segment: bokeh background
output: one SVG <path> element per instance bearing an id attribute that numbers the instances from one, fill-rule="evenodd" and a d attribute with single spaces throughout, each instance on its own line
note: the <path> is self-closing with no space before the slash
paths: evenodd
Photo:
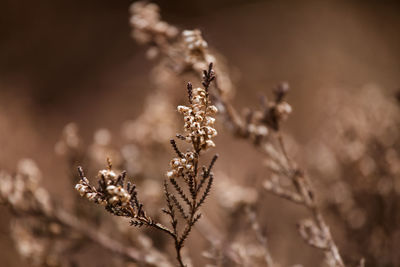
<path id="1" fill-rule="evenodd" d="M 44 175 L 45 187 L 56 194 L 72 190 L 64 179 L 68 174 L 62 159 L 54 156 L 54 147 L 65 124 L 76 121 L 84 138 L 89 141 L 96 129 L 108 127 L 117 143 L 122 122 L 137 117 L 143 107 L 143 98 L 153 90 L 148 76 L 153 64 L 145 58 L 145 48 L 136 44 L 130 37 L 128 8 L 132 1 L 63 1 L 23 1 L 0 0 L 0 168 L 13 171 L 18 159 L 28 157 L 37 161 Z M 179 1 L 153 1 L 160 5 L 165 20 L 182 28 L 199 28 L 210 45 L 226 57 L 237 87 L 236 100 L 237 107 L 251 106 L 257 101 L 259 93 L 266 93 L 279 82 L 288 81 L 292 88 L 288 99 L 294 110 L 284 129 L 302 146 L 317 138 L 318 127 L 325 119 L 323 107 L 330 105 L 330 99 L 322 97 L 323 92 L 338 90 L 356 92 L 372 84 L 379 87 L 388 97 L 394 96 L 400 85 L 400 5 L 394 1 L 277 1 L 224 0 Z M 320 260 L 312 249 L 304 247 L 300 238 L 292 240 L 298 211 L 292 206 L 272 197 L 266 197 L 266 209 L 263 216 L 271 241 L 271 250 L 285 266 L 299 262 L 311 267 Z M 221 167 L 228 173 L 246 174 L 241 167 L 228 163 L 246 156 L 253 175 L 260 175 L 262 169 L 256 170 L 259 157 L 245 144 L 238 144 L 239 149 L 219 147 L 222 160 Z M 9 236 L 8 223 L 9 215 L 5 208 L 0 208 L 0 255 L 2 266 L 24 266 L 17 254 Z M 299 246 L 303 246 L 301 252 L 295 252 Z"/>

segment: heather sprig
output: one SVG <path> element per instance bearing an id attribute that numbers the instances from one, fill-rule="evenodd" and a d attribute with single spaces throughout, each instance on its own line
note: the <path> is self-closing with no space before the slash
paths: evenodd
<path id="1" fill-rule="evenodd" d="M 138 227 L 145 226 L 154 228 L 166 233 L 173 238 L 178 261 L 180 266 L 185 266 L 182 259 L 181 250 L 193 227 L 201 217 L 200 208 L 204 203 L 211 190 L 214 177 L 212 170 L 218 155 L 214 156 L 209 165 L 200 167 L 200 158 L 202 153 L 215 145 L 211 139 L 217 135 L 214 125 L 215 120 L 213 116 L 217 112 L 217 108 L 211 104 L 208 91 L 210 84 L 216 77 L 211 63 L 208 70 L 204 71 L 203 88 L 193 89 L 191 83 L 187 85 L 189 100 L 189 106 L 178 106 L 178 110 L 184 117 L 185 124 L 184 129 L 185 135 L 176 135 L 181 139 L 189 143 L 191 147 L 186 153 L 181 152 L 175 140 L 170 141 L 173 149 L 177 156 L 170 161 L 171 170 L 167 172 L 164 182 L 164 191 L 167 207 L 161 210 L 169 216 L 172 229 L 156 221 L 146 213 L 144 205 L 139 199 L 136 185 L 126 181 L 126 171 L 117 174 L 112 168 L 111 160 L 107 160 L 107 168 L 99 171 L 97 177 L 98 183 L 97 187 L 91 185 L 89 181 L 85 176 L 82 167 L 78 168 L 80 179 L 79 183 L 74 186 L 80 195 L 97 204 L 104 206 L 107 211 L 116 216 L 121 216 L 131 218 L 130 225 Z M 173 190 L 169 189 L 172 184 Z M 183 226 L 179 227 L 180 222 Z"/>

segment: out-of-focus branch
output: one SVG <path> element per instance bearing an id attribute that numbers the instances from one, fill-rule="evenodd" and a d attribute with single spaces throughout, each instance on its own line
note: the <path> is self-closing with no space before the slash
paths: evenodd
<path id="1" fill-rule="evenodd" d="M 94 242 L 105 249 L 123 258 L 128 261 L 146 264 L 153 266 L 173 266 L 162 253 L 153 249 L 145 251 L 141 251 L 135 248 L 123 244 L 100 231 L 94 226 L 91 226 L 65 211 L 60 207 L 54 205 L 47 191 L 43 188 L 39 186 L 39 171 L 35 164 L 31 161 L 25 160 L 19 165 L 18 173 L 14 176 L 8 174 L 4 172 L 0 172 L 0 202 L 9 208 L 16 218 L 20 218 L 27 222 L 29 218 L 40 223 L 42 225 L 57 225 L 58 232 L 67 232 L 68 236 L 59 236 L 60 239 L 68 239 L 72 236 L 78 236 L 76 242 L 80 242 L 86 239 Z M 38 238 L 54 235 L 51 232 L 47 233 L 43 233 Z M 44 255 L 29 255 L 33 257 L 40 257 Z M 40 249 L 31 251 L 44 252 Z M 26 229 L 31 232 L 34 229 Z"/>
<path id="2" fill-rule="evenodd" d="M 269 249 L 267 237 L 262 233 L 261 228 L 257 220 L 257 217 L 255 212 L 250 206 L 246 206 L 246 213 L 251 223 L 253 231 L 255 232 L 258 242 L 262 245 L 263 249 L 264 257 L 267 267 L 271 267 L 275 266 L 270 252 Z"/>
<path id="3" fill-rule="evenodd" d="M 85 237 L 96 243 L 105 249 L 111 252 L 121 256 L 129 260 L 136 262 L 146 263 L 144 253 L 140 251 L 135 248 L 123 245 L 100 231 L 96 230 L 82 222 L 72 215 L 62 210 L 58 210 L 52 215 L 55 217 L 49 219 L 53 219 L 62 225 L 74 231 L 79 233 Z"/>

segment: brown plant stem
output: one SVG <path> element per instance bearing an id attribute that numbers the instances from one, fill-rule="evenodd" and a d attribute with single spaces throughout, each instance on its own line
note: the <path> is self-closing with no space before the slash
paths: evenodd
<path id="1" fill-rule="evenodd" d="M 54 219 L 61 224 L 81 234 L 85 237 L 100 245 L 102 247 L 111 252 L 119 255 L 134 262 L 145 263 L 144 257 L 142 252 L 140 252 L 135 248 L 120 244 L 119 242 L 100 232 L 86 225 L 70 214 L 61 210 L 54 213 Z"/>
<path id="2" fill-rule="evenodd" d="M 267 237 L 261 232 L 261 228 L 258 221 L 257 220 L 255 211 L 249 206 L 245 206 L 245 210 L 252 226 L 252 228 L 256 235 L 256 237 L 259 243 L 263 246 L 264 258 L 265 262 L 267 265 L 267 267 L 271 267 L 275 266 L 273 259 L 269 250 Z"/>
<path id="3" fill-rule="evenodd" d="M 336 266 L 343 267 L 345 266 L 338 249 L 332 237 L 330 230 L 317 205 L 315 201 L 315 195 L 308 178 L 301 170 L 294 168 L 292 163 L 289 157 L 284 144 L 283 138 L 279 134 L 279 141 L 280 147 L 287 161 L 289 168 L 289 172 L 293 174 L 291 181 L 294 183 L 297 193 L 301 195 L 304 201 L 300 203 L 296 202 L 297 204 L 301 204 L 306 207 L 311 213 L 319 229 L 327 242 L 326 250 L 331 253 L 335 262 Z"/>

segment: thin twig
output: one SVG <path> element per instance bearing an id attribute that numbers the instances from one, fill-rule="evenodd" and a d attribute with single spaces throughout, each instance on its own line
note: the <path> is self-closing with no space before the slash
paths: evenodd
<path id="1" fill-rule="evenodd" d="M 258 242 L 263 246 L 264 258 L 265 261 L 267 265 L 267 267 L 272 267 L 274 266 L 274 262 L 272 258 L 271 254 L 269 250 L 267 236 L 262 233 L 261 228 L 257 220 L 257 217 L 255 212 L 250 206 L 246 206 L 245 210 L 246 210 L 247 217 L 248 217 L 251 223 L 253 231 L 255 232 Z"/>

